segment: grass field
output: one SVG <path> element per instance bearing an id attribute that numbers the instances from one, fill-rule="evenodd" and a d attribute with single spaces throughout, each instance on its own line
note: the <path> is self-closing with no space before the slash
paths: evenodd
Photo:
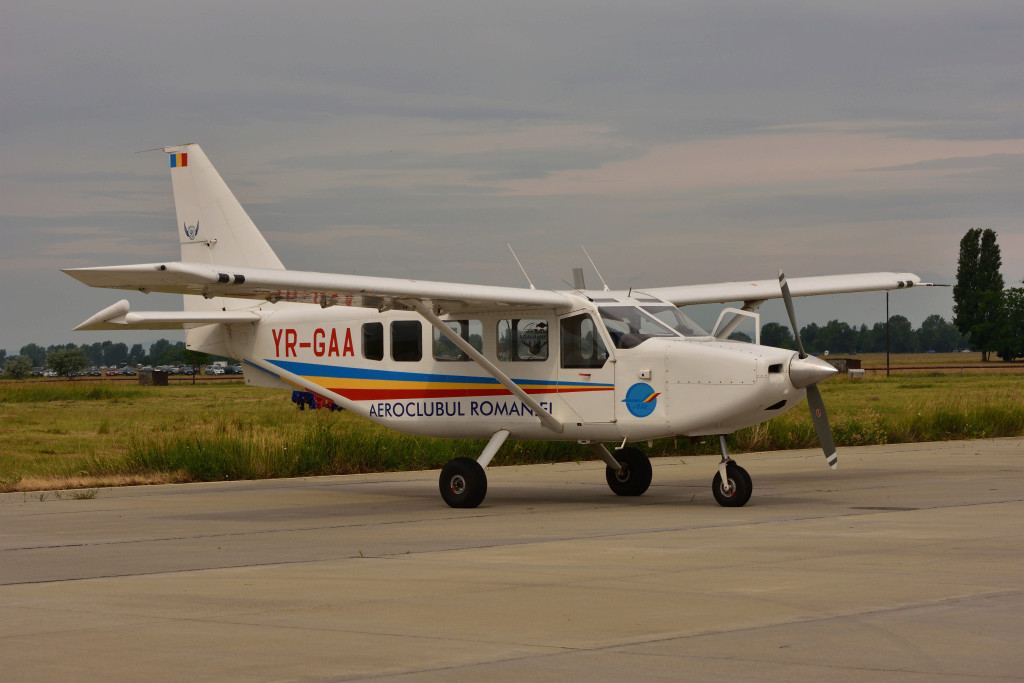
<path id="1" fill-rule="evenodd" d="M 408 437 L 344 412 L 298 411 L 287 392 L 248 388 L 240 382 L 181 384 L 164 387 L 140 387 L 125 383 L 80 380 L 71 382 L 0 382 L 0 492 L 95 487 L 128 484 L 220 480 L 438 468 L 453 456 L 477 456 L 485 442 Z M 861 380 L 835 378 L 821 385 L 838 446 L 1020 435 L 1024 433 L 1024 386 L 1018 373 L 969 372 L 893 375 L 875 374 Z M 804 404 L 781 417 L 730 436 L 731 448 L 737 452 L 812 447 L 818 443 Z M 508 442 L 499 453 L 494 464 L 566 461 L 592 458 L 586 447 L 574 443 Z M 701 443 L 682 439 L 658 441 L 648 452 L 654 456 L 718 452 L 714 438 Z"/>

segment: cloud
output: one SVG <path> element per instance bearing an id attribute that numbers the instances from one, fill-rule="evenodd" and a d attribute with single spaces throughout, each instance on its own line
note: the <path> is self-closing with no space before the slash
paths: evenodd
<path id="1" fill-rule="evenodd" d="M 760 276 L 780 266 L 805 274 L 884 267 L 952 273 L 960 235 L 975 224 L 998 229 L 1007 269 L 1024 262 L 1020 183 L 1024 138 L 1024 72 L 1020 68 L 1021 9 L 1013 2 L 944 0 L 744 3 L 652 1 L 629 4 L 569 0 L 499 4 L 463 1 L 270 4 L 189 0 L 157 4 L 101 0 L 86 5 L 22 3 L 5 6 L 0 38 L 0 156 L 6 161 L 0 181 L 0 287 L 32 293 L 6 307 L 1 346 L 54 338 L 111 300 L 109 292 L 85 290 L 55 273 L 57 267 L 177 258 L 174 210 L 163 155 L 133 152 L 186 141 L 199 142 L 290 267 L 516 285 L 523 282 L 504 245 L 510 240 L 539 286 L 563 287 L 585 243 L 609 280 L 668 284 Z M 147 297 L 142 307 L 178 306 L 175 297 Z"/>

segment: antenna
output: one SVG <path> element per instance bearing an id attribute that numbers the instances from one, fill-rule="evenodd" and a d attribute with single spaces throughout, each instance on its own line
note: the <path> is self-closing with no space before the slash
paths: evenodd
<path id="1" fill-rule="evenodd" d="M 530 279 L 526 271 L 510 244 L 507 242 L 506 244 L 513 256 L 516 262 L 520 268 L 524 276 L 527 280 L 532 291 L 536 288 Z"/>
<path id="2" fill-rule="evenodd" d="M 585 247 L 581 243 L 581 246 L 591 265 L 597 274 L 602 283 L 604 291 L 609 291 L 609 288 L 607 284 L 599 271 L 596 266 L 593 260 L 590 256 Z"/>

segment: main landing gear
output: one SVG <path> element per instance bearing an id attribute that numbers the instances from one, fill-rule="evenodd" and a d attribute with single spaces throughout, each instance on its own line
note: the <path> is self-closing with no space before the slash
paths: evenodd
<path id="1" fill-rule="evenodd" d="M 487 494 L 487 480 L 485 469 L 510 433 L 506 430 L 501 430 L 494 434 L 478 460 L 462 457 L 451 460 L 442 468 L 439 479 L 439 490 L 444 501 L 452 508 L 475 508 L 481 504 Z M 614 456 L 603 444 L 589 443 L 592 452 L 606 462 L 606 480 L 613 493 L 622 496 L 639 496 L 646 492 L 652 481 L 652 467 L 649 458 L 641 451 L 632 447 L 625 447 L 615 450 Z M 724 435 L 719 435 L 719 441 L 722 458 L 712 484 L 713 497 L 721 505 L 727 507 L 741 507 L 749 501 L 753 488 L 750 474 L 729 456 Z"/>
<path id="2" fill-rule="evenodd" d="M 652 468 L 649 458 L 637 448 L 625 447 L 615 451 L 614 458 L 618 463 L 619 467 L 614 469 L 610 464 L 606 469 L 606 479 L 609 486 L 614 493 L 621 496 L 638 496 L 643 494 L 650 486 L 653 474 Z"/>
<path id="3" fill-rule="evenodd" d="M 713 480 L 712 489 L 715 500 L 721 505 L 727 507 L 739 507 L 745 505 L 750 499 L 752 492 L 752 480 L 747 471 L 730 458 L 727 449 L 725 435 L 719 435 L 719 442 L 722 455 L 718 470 Z"/>
<path id="4" fill-rule="evenodd" d="M 450 461 L 442 468 L 439 480 L 439 490 L 444 501 L 452 508 L 475 508 L 484 500 L 487 490 L 487 482 L 485 469 L 509 435 L 510 431 L 502 429 L 494 434 L 477 460 L 464 457 L 456 458 Z"/>
<path id="5" fill-rule="evenodd" d="M 443 499 L 452 508 L 476 508 L 486 496 L 487 486 L 486 474 L 483 467 L 475 460 L 465 457 L 460 457 L 449 461 L 442 469 L 439 481 L 440 492 Z"/>
<path id="6" fill-rule="evenodd" d="M 452 508 L 474 508 L 480 505 L 486 496 L 487 484 L 485 469 L 510 433 L 506 429 L 495 433 L 477 460 L 463 457 L 453 459 L 442 468 L 439 479 L 439 490 L 444 501 Z M 587 443 L 592 452 L 606 462 L 606 480 L 613 493 L 622 496 L 639 496 L 646 492 L 652 481 L 653 472 L 649 458 L 639 449 L 628 447 L 616 449 L 614 457 L 602 443 Z"/>

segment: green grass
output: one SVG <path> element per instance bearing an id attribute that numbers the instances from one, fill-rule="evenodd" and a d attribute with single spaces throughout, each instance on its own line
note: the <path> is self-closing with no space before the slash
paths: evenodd
<path id="1" fill-rule="evenodd" d="M 90 488 L 119 484 L 261 478 L 438 468 L 454 456 L 476 457 L 485 445 L 483 441 L 436 439 L 399 434 L 346 412 L 298 411 L 284 392 L 247 388 L 241 382 L 153 387 L 78 381 L 37 383 L 0 382 L 0 491 Z M 919 374 L 858 380 L 834 379 L 821 385 L 838 446 L 1023 435 L 1024 431 L 1024 384 L 1017 373 L 984 373 L 970 374 Z M 730 435 L 730 448 L 736 452 L 817 447 L 817 441 L 805 403 L 772 421 Z M 589 449 L 572 442 L 506 442 L 494 464 L 518 464 L 592 459 Z M 717 453 L 717 439 L 656 441 L 650 455 Z"/>

